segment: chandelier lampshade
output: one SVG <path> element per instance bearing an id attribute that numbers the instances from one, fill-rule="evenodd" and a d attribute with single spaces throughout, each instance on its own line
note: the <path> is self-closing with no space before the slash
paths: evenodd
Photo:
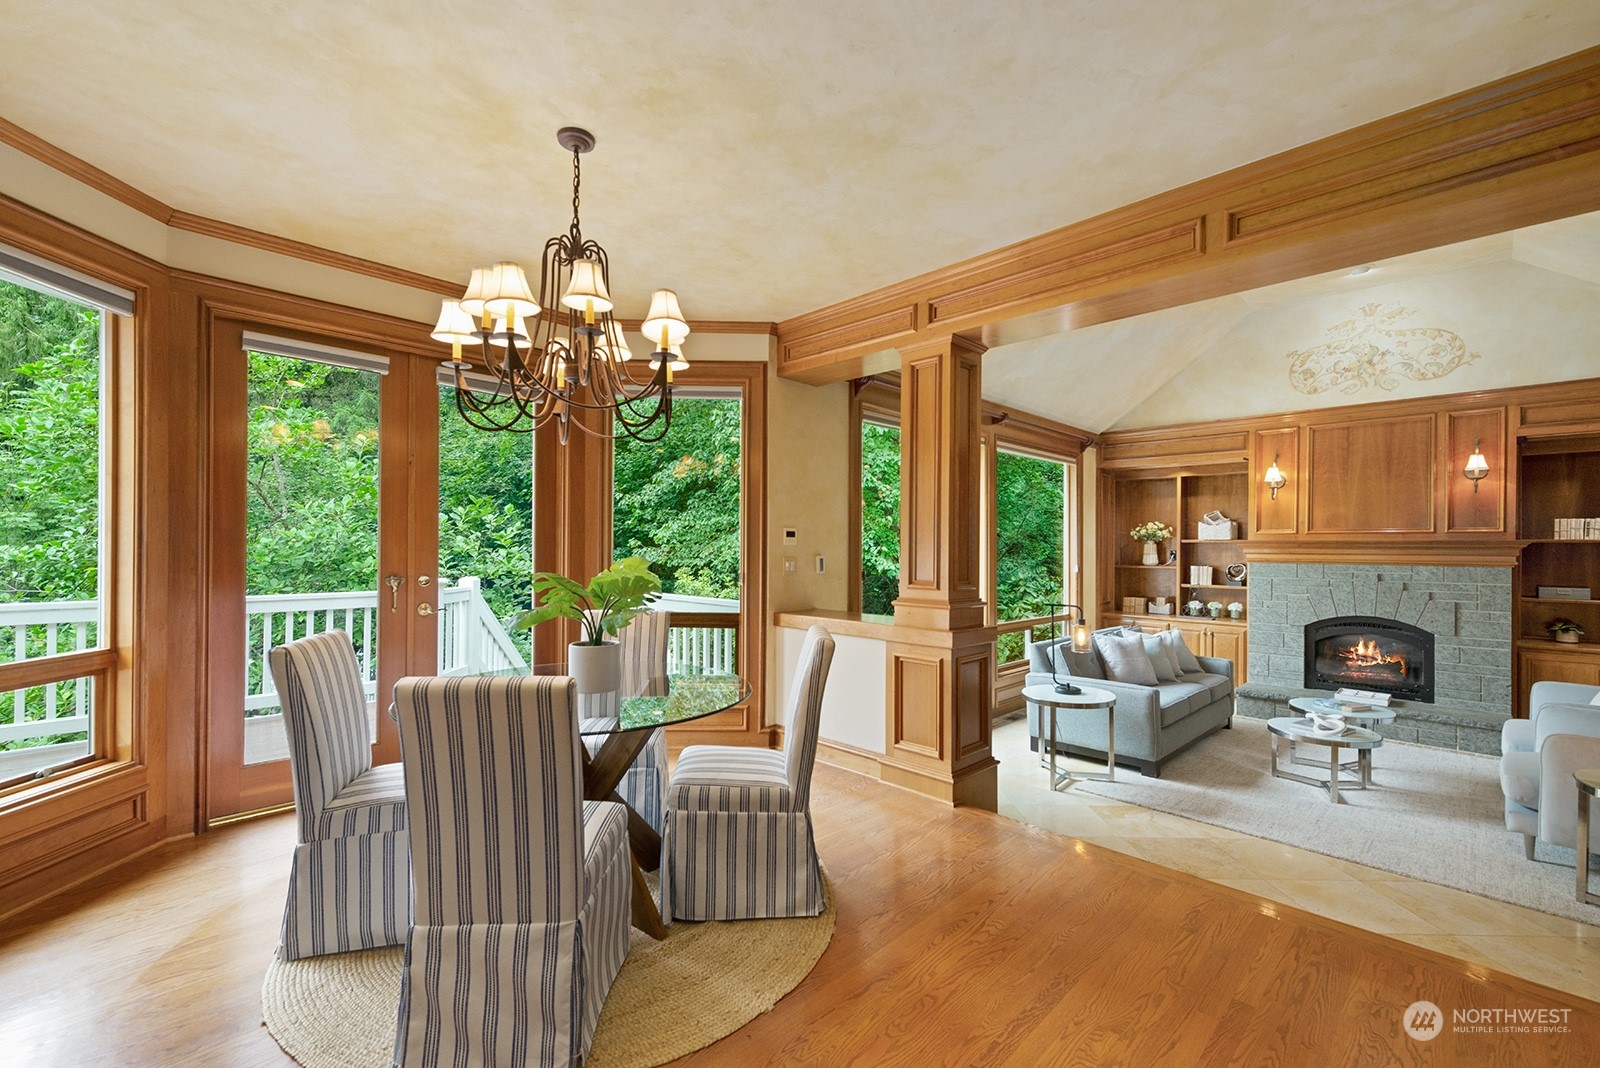
<path id="1" fill-rule="evenodd" d="M 545 242 L 536 292 L 522 267 L 510 260 L 474 270 L 460 301 L 445 301 L 431 337 L 453 347 L 447 366 L 455 376 L 457 409 L 469 424 L 483 429 L 528 432 L 553 421 L 564 443 L 573 424 L 591 435 L 658 441 L 671 425 L 673 374 L 689 367 L 680 346 L 691 331 L 673 290 L 655 290 L 641 332 L 655 345 L 647 378 L 633 378 L 635 364 L 611 295 L 610 258 L 598 243 L 581 235 L 579 212 L 582 154 L 593 150 L 596 141 L 587 131 L 570 127 L 558 131 L 557 141 L 573 155 L 573 215 L 568 231 Z M 462 346 L 476 343 L 483 370 L 495 381 L 490 385 L 468 384 L 467 373 L 474 368 L 463 359 Z M 609 427 L 594 419 L 572 418 L 583 410 L 609 413 Z"/>

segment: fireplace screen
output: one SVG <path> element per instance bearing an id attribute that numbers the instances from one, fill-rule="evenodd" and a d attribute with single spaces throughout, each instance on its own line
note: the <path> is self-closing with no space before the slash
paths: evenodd
<path id="1" fill-rule="evenodd" d="M 1324 619 L 1305 625 L 1305 687 L 1316 689 L 1336 689 L 1344 687 L 1388 693 L 1398 697 L 1432 703 L 1434 696 L 1434 636 L 1426 631 L 1395 620 L 1361 616 L 1344 616 Z"/>

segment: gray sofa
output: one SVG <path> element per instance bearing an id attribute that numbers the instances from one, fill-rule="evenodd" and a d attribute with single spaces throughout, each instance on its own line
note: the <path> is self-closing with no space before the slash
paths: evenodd
<path id="1" fill-rule="evenodd" d="M 1163 762 L 1212 732 L 1231 726 L 1234 696 L 1232 660 L 1198 656 L 1203 672 L 1183 674 L 1178 681 L 1148 686 L 1106 680 L 1104 663 L 1093 645 L 1087 653 L 1074 653 L 1067 638 L 1029 645 L 1030 670 L 1025 685 L 1052 685 L 1051 658 L 1058 657 L 1057 672 L 1063 680 L 1070 675 L 1076 684 L 1102 689 L 1115 694 L 1115 752 L 1117 764 L 1137 767 L 1145 776 L 1158 777 Z M 1056 751 L 1105 760 L 1106 724 L 1104 715 L 1064 710 L 1057 712 Z M 1026 703 L 1031 745 L 1036 752 L 1049 717 L 1035 702 Z"/>

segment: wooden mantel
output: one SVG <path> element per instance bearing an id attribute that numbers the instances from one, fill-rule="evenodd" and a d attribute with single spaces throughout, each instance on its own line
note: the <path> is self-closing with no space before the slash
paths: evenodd
<path id="1" fill-rule="evenodd" d="M 1472 540 L 1412 539 L 1389 541 L 1377 540 L 1368 535 L 1357 544 L 1348 540 L 1322 541 L 1305 538 L 1287 541 L 1252 540 L 1241 545 L 1246 563 L 1319 563 L 1383 565 L 1415 565 L 1515 567 L 1526 540 Z"/>

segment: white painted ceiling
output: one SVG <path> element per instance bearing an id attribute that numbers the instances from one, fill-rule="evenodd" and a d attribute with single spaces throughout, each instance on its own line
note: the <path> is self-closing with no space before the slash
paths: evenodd
<path id="1" fill-rule="evenodd" d="M 584 230 L 610 249 L 622 312 L 638 316 L 652 287 L 676 287 L 691 318 L 780 320 L 1600 43 L 1600 4 L 1575 0 L 1224 0 L 1178 3 L 1035 0 L 980 4 L 965 0 L 686 2 L 489 3 L 484 0 L 370 0 L 222 3 L 217 0 L 0 0 L 0 115 L 181 210 L 444 278 L 465 279 L 471 267 L 506 257 L 531 263 L 546 237 L 567 227 L 571 166 L 553 132 L 567 123 L 592 128 L 600 147 L 585 159 Z"/>
<path id="2" fill-rule="evenodd" d="M 983 358 L 984 397 L 1090 430 L 1174 424 L 1600 376 L 1600 212 L 1368 264 L 1365 272 L 1338 271 L 992 349 Z M 1323 365 L 1350 368 L 1362 360 L 1399 367 L 1420 349 L 1439 339 L 1457 338 L 1472 359 L 1435 377 L 1412 378 L 1401 372 L 1310 394 L 1296 387 L 1288 372 L 1293 355 L 1324 347 Z M 1373 326 L 1365 309 L 1398 309 L 1405 313 L 1393 321 Z"/>

